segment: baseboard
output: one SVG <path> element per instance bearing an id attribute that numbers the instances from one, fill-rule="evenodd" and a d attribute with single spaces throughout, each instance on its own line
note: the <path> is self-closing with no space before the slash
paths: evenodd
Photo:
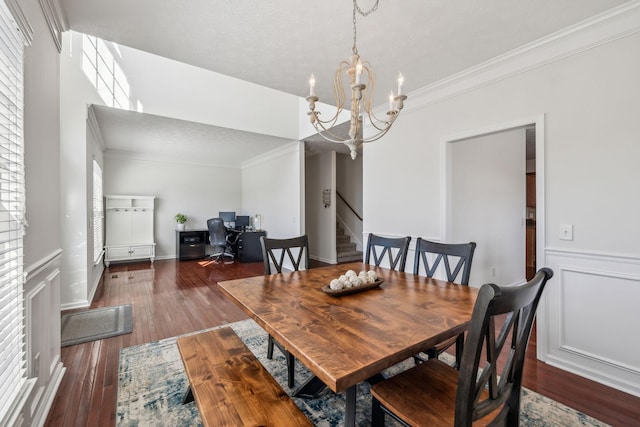
<path id="1" fill-rule="evenodd" d="M 31 425 L 36 427 L 40 427 L 44 426 L 50 410 L 53 404 L 55 397 L 65 373 L 66 369 L 59 360 L 48 387 L 42 401 L 42 405 L 40 405 L 32 420 Z"/>

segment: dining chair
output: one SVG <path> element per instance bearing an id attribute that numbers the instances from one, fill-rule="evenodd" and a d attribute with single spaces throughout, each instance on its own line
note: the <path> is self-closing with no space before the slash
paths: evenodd
<path id="1" fill-rule="evenodd" d="M 372 427 L 384 426 L 385 413 L 406 425 L 467 427 L 472 425 L 517 426 L 519 422 L 521 383 L 526 351 L 537 307 L 547 281 L 554 275 L 551 269 L 541 268 L 532 280 L 522 285 L 503 287 L 492 284 L 485 284 L 480 288 L 473 311 L 468 334 L 459 371 L 438 359 L 430 359 L 403 372 L 373 385 L 371 389 L 372 399 Z M 496 326 L 501 324 L 501 328 L 498 332 Z"/>
<path id="2" fill-rule="evenodd" d="M 468 285 L 473 257 L 476 246 L 475 242 L 457 244 L 441 243 L 434 242 L 417 237 L 414 260 L 413 274 L 416 275 L 420 274 L 421 268 L 421 263 L 427 277 L 433 277 L 442 262 L 448 282 L 457 283 L 466 286 Z M 464 332 L 456 337 L 453 337 L 423 352 L 427 358 L 436 358 L 443 352 L 456 343 L 456 358 L 455 367 L 459 366 L 464 344 Z M 420 353 L 414 357 L 416 363 L 426 360 Z"/>
<path id="3" fill-rule="evenodd" d="M 283 267 L 289 267 L 285 265 L 287 259 L 291 264 L 290 266 L 295 271 L 299 270 L 303 261 L 305 269 L 309 268 L 309 252 L 308 237 L 306 234 L 301 236 L 287 239 L 279 239 L 269 238 L 262 236 L 260 239 L 264 265 L 264 274 L 268 275 L 272 274 L 271 263 L 274 267 L 277 274 L 282 273 Z M 295 384 L 294 372 L 295 368 L 295 358 L 277 341 L 269 333 L 267 348 L 267 358 L 272 360 L 274 344 L 280 350 L 285 357 L 287 362 L 288 382 L 289 388 L 293 388 Z M 285 253 L 288 257 L 285 260 Z"/>
<path id="4" fill-rule="evenodd" d="M 367 244 L 365 260 L 365 264 L 370 264 L 371 255 L 376 266 L 380 266 L 384 258 L 385 254 L 388 254 L 389 268 L 392 270 L 404 271 L 405 267 L 408 250 L 411 237 L 389 238 L 373 234 L 369 234 Z"/>

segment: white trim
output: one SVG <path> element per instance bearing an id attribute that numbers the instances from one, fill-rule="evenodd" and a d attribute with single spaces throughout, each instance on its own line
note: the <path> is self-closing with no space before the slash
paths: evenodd
<path id="1" fill-rule="evenodd" d="M 640 0 L 635 0 L 615 8 L 523 46 L 417 90 L 408 94 L 409 99 L 405 105 L 405 112 L 423 108 L 427 105 L 447 99 L 513 76 L 568 57 L 630 35 L 640 31 Z M 381 106 L 380 112 L 386 108 Z"/>
<path id="2" fill-rule="evenodd" d="M 302 141 L 292 140 L 291 142 L 267 152 L 247 160 L 241 163 L 241 169 L 249 168 L 257 165 L 277 158 L 290 153 L 294 153 L 302 151 L 304 154 L 304 145 Z"/>
<path id="3" fill-rule="evenodd" d="M 63 251 L 62 249 L 56 249 L 56 250 L 32 264 L 25 267 L 24 271 L 25 275 L 25 283 L 27 278 L 31 276 L 35 276 L 43 271 L 51 263 L 62 255 Z"/>
<path id="4" fill-rule="evenodd" d="M 40 5 L 44 16 L 55 44 L 59 52 L 62 53 L 62 33 L 69 29 L 68 23 L 66 22 L 66 18 L 59 0 L 39 0 Z"/>
<path id="5" fill-rule="evenodd" d="M 6 4 L 16 22 L 16 24 L 23 36 L 25 46 L 31 46 L 33 39 L 34 31 L 30 23 L 24 14 L 17 0 L 5 0 L 5 4 Z"/>
<path id="6" fill-rule="evenodd" d="M 153 163 L 170 164 L 183 164 L 195 166 L 213 167 L 237 170 L 241 168 L 240 166 L 197 160 L 186 160 L 159 156 L 155 157 L 146 153 L 134 152 L 122 150 L 106 149 L 103 153 L 104 158 L 113 159 L 135 160 Z"/>
<path id="7" fill-rule="evenodd" d="M 607 262 L 611 262 L 613 261 L 618 263 L 633 264 L 640 264 L 640 254 L 629 254 L 610 252 L 602 252 L 586 250 L 579 250 L 553 247 L 549 247 L 545 249 L 547 256 L 556 255 L 575 258 L 595 260 Z"/>

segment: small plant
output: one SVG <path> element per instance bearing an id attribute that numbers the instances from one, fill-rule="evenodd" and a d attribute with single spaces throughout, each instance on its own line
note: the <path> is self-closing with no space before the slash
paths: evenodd
<path id="1" fill-rule="evenodd" d="M 187 221 L 187 216 L 180 213 L 179 213 L 175 215 L 175 219 L 177 223 L 182 224 L 186 223 Z"/>

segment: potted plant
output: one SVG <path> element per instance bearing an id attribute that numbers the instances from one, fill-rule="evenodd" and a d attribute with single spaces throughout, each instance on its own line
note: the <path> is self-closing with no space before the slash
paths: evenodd
<path id="1" fill-rule="evenodd" d="M 174 218 L 175 218 L 177 225 L 177 230 L 182 231 L 185 229 L 185 224 L 187 221 L 187 216 L 183 214 L 179 213 L 177 214 L 176 214 Z"/>

